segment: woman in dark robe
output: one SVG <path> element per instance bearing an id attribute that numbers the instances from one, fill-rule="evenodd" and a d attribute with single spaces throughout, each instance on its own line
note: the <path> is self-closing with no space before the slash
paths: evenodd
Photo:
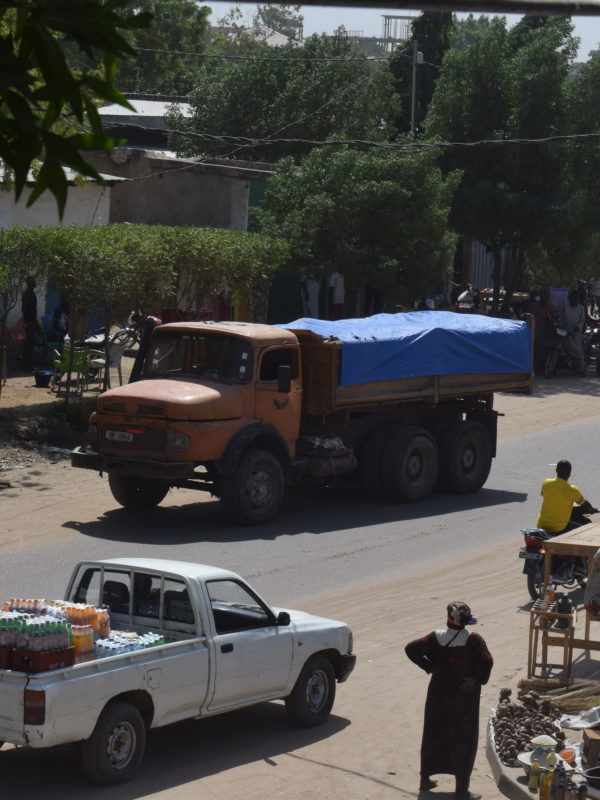
<path id="1" fill-rule="evenodd" d="M 481 686 L 487 683 L 494 662 L 482 637 L 466 631 L 465 626 L 477 623 L 467 603 L 455 601 L 448 605 L 447 629 L 433 632 L 422 638 L 409 643 L 405 649 L 407 656 L 416 664 L 431 676 L 425 707 L 423 736 L 421 750 L 421 790 L 430 790 L 437 785 L 430 777 L 435 774 L 450 774 L 455 776 L 456 786 L 455 800 L 475 800 L 481 796 L 469 792 L 469 784 L 477 749 Z"/>

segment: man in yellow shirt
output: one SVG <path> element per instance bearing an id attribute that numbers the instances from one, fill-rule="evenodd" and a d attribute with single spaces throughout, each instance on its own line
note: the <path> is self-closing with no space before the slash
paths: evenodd
<path id="1" fill-rule="evenodd" d="M 537 527 L 551 533 L 561 533 L 572 527 L 576 527 L 577 523 L 570 523 L 573 504 L 579 505 L 582 513 L 592 513 L 596 511 L 584 497 L 579 489 L 568 482 L 571 472 L 571 463 L 565 460 L 560 460 L 556 466 L 557 478 L 543 480 L 541 491 L 543 499 L 542 505 L 537 522 Z"/>

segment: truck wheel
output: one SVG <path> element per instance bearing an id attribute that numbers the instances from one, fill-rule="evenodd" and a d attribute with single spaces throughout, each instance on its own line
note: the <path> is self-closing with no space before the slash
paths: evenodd
<path id="1" fill-rule="evenodd" d="M 283 501 L 285 486 L 283 470 L 280 462 L 274 454 L 269 451 L 261 449 L 251 449 L 243 455 L 236 471 L 232 476 L 224 476 L 222 480 L 221 497 L 221 505 L 227 517 L 236 524 L 249 525 L 264 523 L 275 517 Z"/>
<path id="2" fill-rule="evenodd" d="M 289 696 L 285 698 L 286 709 L 289 717 L 294 723 L 302 727 L 313 727 L 324 723 L 329 717 L 334 702 L 336 689 L 335 676 L 331 662 L 326 656 L 316 655 L 308 660 L 304 666 Z"/>
<path id="3" fill-rule="evenodd" d="M 90 737 L 82 743 L 81 755 L 84 772 L 93 782 L 102 785 L 113 785 L 130 780 L 139 767 L 144 755 L 146 736 L 146 729 L 142 716 L 136 707 L 127 702 L 115 701 L 108 704 L 102 712 Z"/>
<path id="4" fill-rule="evenodd" d="M 382 480 L 382 454 L 383 448 L 389 437 L 398 430 L 398 424 L 388 423 L 380 426 L 373 431 L 362 448 L 360 459 L 360 466 L 361 482 L 371 497 L 382 500 L 386 495 Z"/>
<path id="5" fill-rule="evenodd" d="M 108 478 L 110 490 L 115 500 L 127 510 L 140 511 L 157 505 L 164 499 L 170 487 L 163 482 L 157 480 L 140 478 L 133 476 L 124 476 L 110 472 Z"/>
<path id="6" fill-rule="evenodd" d="M 483 486 L 490 472 L 492 459 L 492 446 L 488 433 L 482 425 L 476 422 L 461 421 L 451 425 L 443 435 L 440 441 L 440 487 L 448 491 L 459 494 L 476 492 Z"/>
<path id="7" fill-rule="evenodd" d="M 429 495 L 435 487 L 438 477 L 438 452 L 436 443 L 432 436 L 422 427 L 399 427 L 388 439 L 384 446 L 382 456 L 382 482 L 386 496 L 391 500 L 412 502 L 420 500 Z"/>

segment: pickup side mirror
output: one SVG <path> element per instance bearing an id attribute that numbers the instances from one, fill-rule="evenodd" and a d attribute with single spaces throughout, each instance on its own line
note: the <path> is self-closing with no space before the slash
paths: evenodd
<path id="1" fill-rule="evenodd" d="M 279 365 L 277 374 L 278 378 L 278 384 L 277 388 L 279 393 L 289 393 L 291 389 L 291 374 L 292 370 L 290 365 Z"/>
<path id="2" fill-rule="evenodd" d="M 277 617 L 276 622 L 278 626 L 288 626 L 290 623 L 290 616 L 288 612 L 280 611 Z"/>

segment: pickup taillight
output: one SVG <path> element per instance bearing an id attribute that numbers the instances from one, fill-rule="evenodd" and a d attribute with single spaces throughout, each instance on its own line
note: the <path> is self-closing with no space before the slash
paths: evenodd
<path id="1" fill-rule="evenodd" d="M 45 691 L 41 690 L 29 690 L 27 688 L 24 692 L 24 724 L 29 725 L 43 725 L 45 722 Z"/>

